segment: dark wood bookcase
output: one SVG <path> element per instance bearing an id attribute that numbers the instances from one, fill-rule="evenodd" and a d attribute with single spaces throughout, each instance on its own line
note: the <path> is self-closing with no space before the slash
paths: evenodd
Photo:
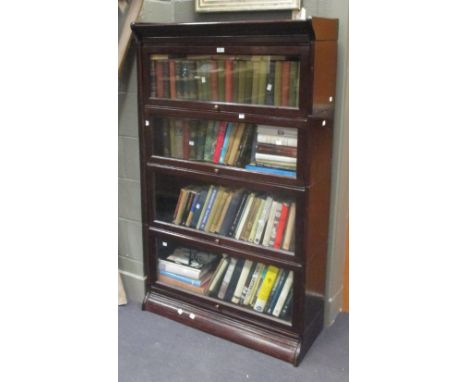
<path id="1" fill-rule="evenodd" d="M 132 29 L 137 45 L 142 214 L 145 271 L 147 276 L 144 309 L 297 365 L 303 357 L 323 327 L 329 216 L 338 23 L 335 19 L 314 18 L 304 21 L 275 21 L 172 24 L 134 23 Z M 170 249 L 181 247 L 223 256 L 279 268 L 285 275 L 293 274 L 287 315 L 276 316 L 259 312 L 247 306 L 162 282 L 159 277 L 158 262 Z M 174 222 L 174 212 L 183 189 L 192 186 L 201 188 L 210 186 L 231 189 L 243 189 L 275 198 L 285 198 L 295 205 L 291 246 L 275 246 L 239 239 Z M 233 141 L 237 126 L 252 126 L 250 135 L 238 148 L 250 145 L 244 164 L 240 153 L 238 161 L 229 165 L 205 158 L 208 135 L 198 127 L 195 134 L 181 137 L 182 146 L 177 146 L 176 135 L 179 130 L 170 130 L 179 123 L 189 126 L 232 126 Z M 259 158 L 257 145 L 262 138 L 259 126 L 277 130 L 280 135 L 286 130 L 298 135 L 294 170 L 290 176 L 260 171 L 258 167 L 248 169 L 244 167 L 250 159 Z M 260 223 L 251 220 L 257 230 Z M 227 149 L 224 161 L 231 155 Z"/>

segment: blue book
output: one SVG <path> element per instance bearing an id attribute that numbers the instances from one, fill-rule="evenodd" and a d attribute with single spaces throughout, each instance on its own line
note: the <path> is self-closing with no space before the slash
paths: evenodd
<path id="1" fill-rule="evenodd" d="M 283 288 L 285 282 L 288 275 L 288 271 L 282 270 L 280 277 L 276 286 L 277 287 L 273 289 L 271 293 L 271 298 L 269 302 L 268 301 L 268 306 L 267 308 L 266 306 L 264 311 L 268 314 L 272 314 L 274 308 L 281 292 Z"/>
<path id="2" fill-rule="evenodd" d="M 292 177 L 296 177 L 296 171 L 292 171 L 280 169 L 275 169 L 266 167 L 251 165 L 246 165 L 244 169 L 260 172 L 277 175 L 280 175 Z"/>
<path id="3" fill-rule="evenodd" d="M 202 284 L 205 280 L 199 280 L 191 279 L 191 278 L 179 275 L 169 272 L 163 270 L 159 270 L 159 273 L 166 276 L 180 281 L 191 285 L 197 286 L 201 286 Z"/>
<path id="4" fill-rule="evenodd" d="M 230 122 L 228 124 L 223 144 L 219 161 L 220 164 L 224 163 L 224 161 L 228 146 L 229 142 L 234 126 L 234 124 Z"/>
<path id="5" fill-rule="evenodd" d="M 196 226 L 200 217 L 205 201 L 207 196 L 208 190 L 204 189 L 198 194 L 198 199 L 192 204 L 193 216 L 190 225 L 191 228 L 196 228 Z"/>
<path id="6" fill-rule="evenodd" d="M 211 211 L 215 199 L 218 192 L 218 188 L 214 188 L 212 193 L 211 193 L 205 213 L 203 217 L 202 216 L 202 221 L 199 229 L 202 230 L 204 230 Z"/>

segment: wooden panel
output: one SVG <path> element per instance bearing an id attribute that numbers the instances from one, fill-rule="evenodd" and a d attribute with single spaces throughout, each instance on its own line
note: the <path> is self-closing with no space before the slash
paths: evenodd
<path id="1" fill-rule="evenodd" d="M 349 312 L 349 222 L 347 226 L 346 242 L 346 246 L 345 265 L 343 275 L 343 294 L 342 311 L 345 312 Z"/>

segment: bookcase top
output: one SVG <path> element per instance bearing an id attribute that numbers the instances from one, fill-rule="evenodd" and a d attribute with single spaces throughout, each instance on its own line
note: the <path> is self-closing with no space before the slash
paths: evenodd
<path id="1" fill-rule="evenodd" d="M 338 20 L 325 18 L 314 17 L 308 20 L 270 20 L 248 21 L 220 22 L 188 23 L 173 23 L 169 24 L 159 23 L 132 23 L 131 28 L 138 39 L 149 37 L 171 37 L 222 36 L 252 36 L 265 35 L 269 36 L 300 35 L 306 35 L 311 40 L 336 40 L 338 32 Z"/>

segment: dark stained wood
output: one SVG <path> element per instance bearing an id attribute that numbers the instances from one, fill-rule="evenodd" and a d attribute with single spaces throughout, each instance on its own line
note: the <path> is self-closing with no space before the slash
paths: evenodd
<path id="1" fill-rule="evenodd" d="M 144 257 L 147 291 L 143 308 L 204 331 L 227 339 L 297 365 L 304 356 L 322 329 L 324 316 L 324 300 L 330 200 L 332 145 L 338 23 L 333 19 L 314 18 L 306 21 L 277 21 L 183 24 L 133 24 L 132 28 L 137 42 L 138 56 L 140 161 Z M 299 105 L 298 109 L 255 105 L 150 98 L 149 55 L 154 53 L 201 54 L 212 54 L 219 45 L 225 47 L 225 54 L 260 55 L 289 55 L 298 57 L 300 65 Z M 298 154 L 297 179 L 255 173 L 243 169 L 201 162 L 162 157 L 153 150 L 153 118 L 170 117 L 238 122 L 240 112 L 245 115 L 243 122 L 298 128 Z M 259 261 L 294 271 L 292 318 L 290 323 L 242 307 L 166 285 L 157 280 L 158 240 L 165 240 L 206 251 Z M 160 195 L 170 196 L 162 200 L 170 204 L 178 195 L 180 188 L 190 184 L 213 184 L 268 192 L 274 195 L 287 196 L 296 199 L 297 207 L 294 253 L 261 246 L 173 224 L 156 214 L 156 208 L 165 202 L 157 201 Z"/>

